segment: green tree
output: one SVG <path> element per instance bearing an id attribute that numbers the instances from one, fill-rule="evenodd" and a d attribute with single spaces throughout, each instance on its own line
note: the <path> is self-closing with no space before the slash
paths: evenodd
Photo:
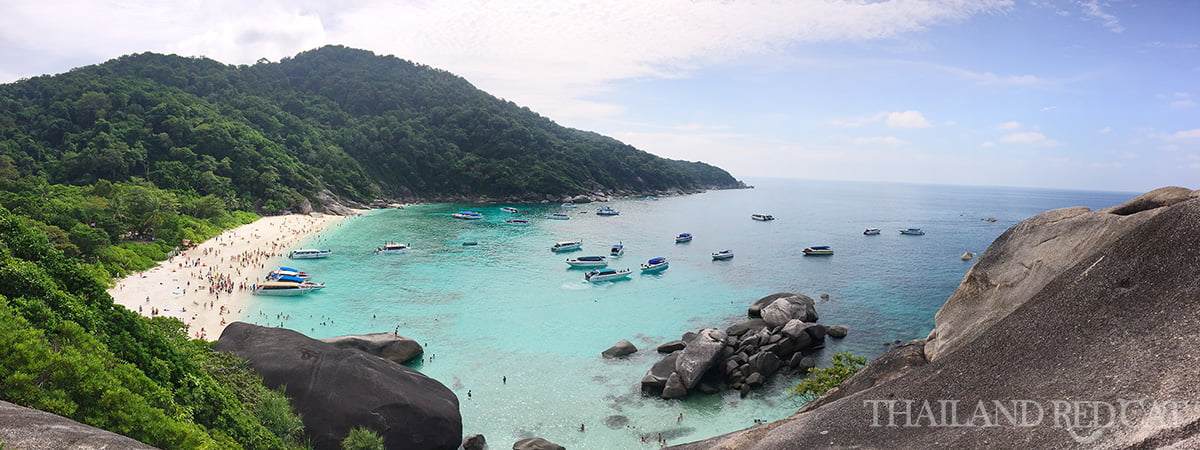
<path id="1" fill-rule="evenodd" d="M 385 448 L 384 443 L 384 439 L 375 432 L 365 427 L 356 427 L 351 429 L 347 437 L 341 441 L 341 445 L 344 450 L 382 450 Z"/>
<path id="2" fill-rule="evenodd" d="M 864 357 L 857 357 L 849 353 L 838 353 L 832 356 L 832 366 L 812 369 L 806 378 L 793 387 L 789 389 L 789 394 L 809 402 L 837 386 L 864 367 L 868 360 Z"/>

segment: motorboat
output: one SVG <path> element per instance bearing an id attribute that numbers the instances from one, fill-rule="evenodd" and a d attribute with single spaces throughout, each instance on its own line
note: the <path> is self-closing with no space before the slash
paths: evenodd
<path id="1" fill-rule="evenodd" d="M 619 211 L 617 211 L 608 206 L 602 206 L 597 210 L 596 214 L 604 216 L 611 216 L 620 215 Z"/>
<path id="2" fill-rule="evenodd" d="M 478 220 L 484 218 L 482 214 L 478 212 L 472 211 L 460 211 L 452 214 L 452 217 L 465 220 Z"/>
<path id="3" fill-rule="evenodd" d="M 804 255 L 807 256 L 833 255 L 834 253 L 830 246 L 812 246 L 803 250 Z"/>
<path id="4" fill-rule="evenodd" d="M 291 251 L 288 257 L 291 259 L 311 259 L 326 258 L 332 254 L 332 250 L 304 249 Z"/>
<path id="5" fill-rule="evenodd" d="M 555 252 L 560 252 L 577 250 L 581 249 L 582 241 L 565 241 L 555 243 L 550 249 Z"/>
<path id="6" fill-rule="evenodd" d="M 375 254 L 395 254 L 404 253 L 408 251 L 410 247 L 406 244 L 399 243 L 395 242 L 387 242 L 381 247 L 377 247 L 374 251 Z"/>
<path id="7" fill-rule="evenodd" d="M 563 213 L 554 213 L 547 216 L 548 219 L 559 220 L 569 220 L 570 218 L 571 217 L 567 214 Z"/>
<path id="8" fill-rule="evenodd" d="M 906 235 L 923 235 L 926 233 L 922 229 L 918 228 L 908 228 L 899 230 L 900 233 Z"/>
<path id="9" fill-rule="evenodd" d="M 515 214 L 519 212 L 520 211 L 516 208 L 512 207 L 506 207 L 501 207 L 500 210 L 506 212 Z"/>
<path id="10" fill-rule="evenodd" d="M 614 257 L 623 255 L 624 251 L 623 244 L 619 243 L 613 245 L 610 249 L 610 256 Z"/>
<path id="11" fill-rule="evenodd" d="M 272 271 L 268 274 L 268 277 L 276 275 L 285 275 L 292 276 L 307 280 L 307 279 L 311 278 L 311 274 L 294 268 L 281 266 L 277 269 Z"/>
<path id="12" fill-rule="evenodd" d="M 271 281 L 254 285 L 251 290 L 251 294 L 258 295 L 285 296 L 295 296 L 307 294 L 316 290 L 298 283 L 293 282 Z"/>
<path id="13" fill-rule="evenodd" d="M 878 235 L 881 233 L 881 229 L 877 228 L 868 228 L 862 233 L 865 235 Z"/>
<path id="14" fill-rule="evenodd" d="M 675 243 L 681 243 L 690 242 L 693 238 L 692 233 L 681 233 L 675 237 Z"/>
<path id="15" fill-rule="evenodd" d="M 641 265 L 641 269 L 642 273 L 654 273 L 662 271 L 669 267 L 669 263 L 665 257 L 656 257 L 649 260 L 645 263 Z"/>
<path id="16" fill-rule="evenodd" d="M 606 257 L 602 256 L 583 256 L 573 259 L 567 259 L 566 263 L 573 267 L 605 267 L 608 263 Z"/>
<path id="17" fill-rule="evenodd" d="M 732 259 L 734 256 L 733 250 L 727 249 L 726 250 L 722 250 L 711 254 L 712 260 L 716 261 L 719 260 L 725 260 Z"/>
<path id="18" fill-rule="evenodd" d="M 576 206 L 573 202 L 566 202 L 564 203 L 563 203 L 559 206 L 566 208 L 572 208 Z"/>
<path id="19" fill-rule="evenodd" d="M 529 226 L 530 222 L 525 219 L 511 219 L 503 221 L 506 225 L 519 226 Z"/>
<path id="20" fill-rule="evenodd" d="M 326 287 L 325 283 L 318 283 L 292 276 L 286 275 L 278 275 L 270 276 L 266 277 L 268 282 L 273 282 L 296 283 L 303 287 L 316 290 L 324 289 Z"/>
<path id="21" fill-rule="evenodd" d="M 768 214 L 752 214 L 751 217 L 753 220 L 762 221 L 768 221 L 775 220 L 775 219 L 772 215 Z"/>
<path id="22" fill-rule="evenodd" d="M 631 273 L 631 269 L 624 269 L 618 270 L 616 269 L 607 268 L 603 269 L 595 269 L 585 274 L 585 280 L 591 282 L 611 281 L 628 277 Z"/>

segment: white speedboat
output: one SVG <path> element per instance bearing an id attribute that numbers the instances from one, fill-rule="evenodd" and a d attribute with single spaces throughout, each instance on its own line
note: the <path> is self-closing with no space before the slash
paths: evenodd
<path id="1" fill-rule="evenodd" d="M 562 213 L 554 213 L 547 216 L 548 219 L 559 220 L 569 220 L 570 218 L 568 214 Z"/>
<path id="2" fill-rule="evenodd" d="M 251 293 L 255 295 L 286 296 L 295 296 L 307 294 L 316 290 L 294 282 L 270 281 L 257 284 L 252 287 Z"/>
<path id="3" fill-rule="evenodd" d="M 577 250 L 581 249 L 582 241 L 565 241 L 555 243 L 550 249 L 555 252 L 560 252 Z"/>
<path id="4" fill-rule="evenodd" d="M 613 245 L 610 249 L 610 256 L 616 257 L 623 255 L 624 251 L 623 244 L 619 243 Z"/>
<path id="5" fill-rule="evenodd" d="M 529 226 L 530 222 L 525 219 L 510 219 L 503 222 L 507 225 L 518 226 Z"/>
<path id="6" fill-rule="evenodd" d="M 292 276 L 284 275 L 275 275 L 273 276 L 267 276 L 267 282 L 296 283 L 305 288 L 316 290 L 324 289 L 326 287 L 325 283 L 318 283 Z"/>
<path id="7" fill-rule="evenodd" d="M 452 214 L 452 217 L 465 220 L 478 220 L 484 218 L 482 214 L 478 212 L 470 211 L 460 211 Z"/>
<path id="8" fill-rule="evenodd" d="M 881 233 L 881 229 L 877 228 L 868 228 L 862 233 L 865 235 L 878 235 Z"/>
<path id="9" fill-rule="evenodd" d="M 681 233 L 675 237 L 675 243 L 681 243 L 690 242 L 693 237 L 691 233 Z"/>
<path id="10" fill-rule="evenodd" d="M 582 256 L 580 257 L 566 260 L 567 264 L 573 267 L 605 267 L 608 263 L 606 257 L 602 256 Z"/>
<path id="11" fill-rule="evenodd" d="M 803 250 L 804 256 L 812 256 L 833 255 L 834 253 L 830 246 L 812 246 Z"/>
<path id="12" fill-rule="evenodd" d="M 585 280 L 591 282 L 610 281 L 628 277 L 631 273 L 631 269 L 622 269 L 620 270 L 607 268 L 605 269 L 595 269 L 585 274 Z"/>
<path id="13" fill-rule="evenodd" d="M 609 216 L 620 215 L 619 211 L 617 211 L 608 206 L 602 206 L 597 210 L 596 215 Z"/>
<path id="14" fill-rule="evenodd" d="M 926 233 L 919 228 L 908 228 L 899 230 L 900 233 L 906 235 L 923 235 Z"/>
<path id="15" fill-rule="evenodd" d="M 505 212 L 512 213 L 517 213 L 520 211 L 516 208 L 512 207 L 506 207 L 501 207 L 500 210 Z"/>
<path id="16" fill-rule="evenodd" d="M 573 202 L 566 202 L 561 204 L 561 207 L 568 208 L 572 208 L 576 206 Z"/>
<path id="17" fill-rule="evenodd" d="M 281 266 L 277 269 L 269 273 L 267 277 L 279 275 L 283 275 L 292 276 L 307 280 L 312 277 L 308 272 L 300 271 L 294 268 Z"/>
<path id="18" fill-rule="evenodd" d="M 772 215 L 768 214 L 752 214 L 751 216 L 753 220 L 762 221 L 770 221 L 775 219 Z"/>
<path id="19" fill-rule="evenodd" d="M 641 265 L 641 269 L 642 273 L 654 273 L 662 271 L 669 267 L 669 263 L 665 257 L 657 257 L 649 260 L 645 263 Z"/>
<path id="20" fill-rule="evenodd" d="M 377 247 L 374 251 L 375 254 L 395 254 L 404 253 L 408 251 L 410 247 L 406 244 L 399 243 L 395 242 L 387 242 L 381 247 Z"/>
<path id="21" fill-rule="evenodd" d="M 288 257 L 291 259 L 312 259 L 325 258 L 331 255 L 332 251 L 330 250 L 305 249 L 291 251 Z"/>
<path id="22" fill-rule="evenodd" d="M 716 261 L 717 260 L 725 260 L 732 259 L 734 256 L 733 250 L 727 249 L 726 250 L 722 250 L 711 254 L 712 260 Z"/>

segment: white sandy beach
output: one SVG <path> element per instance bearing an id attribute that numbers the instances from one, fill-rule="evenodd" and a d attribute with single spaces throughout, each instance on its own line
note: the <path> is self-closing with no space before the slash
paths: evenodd
<path id="1" fill-rule="evenodd" d="M 177 317 L 187 324 L 189 337 L 216 340 L 228 323 L 246 319 L 254 302 L 249 287 L 262 279 L 271 270 L 285 264 L 287 252 L 297 249 L 296 244 L 340 221 L 344 216 L 324 215 L 286 215 L 267 217 L 225 232 L 177 255 L 149 270 L 121 279 L 108 291 L 117 303 L 148 317 L 153 315 Z"/>

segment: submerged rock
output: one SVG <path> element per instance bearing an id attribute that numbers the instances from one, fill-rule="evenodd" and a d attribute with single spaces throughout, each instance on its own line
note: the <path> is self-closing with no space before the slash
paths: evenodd
<path id="1" fill-rule="evenodd" d="M 602 356 L 605 358 L 616 358 L 628 355 L 637 352 L 638 350 L 628 339 L 623 339 L 608 349 L 602 352 Z"/>
<path id="2" fill-rule="evenodd" d="M 563 446 L 554 443 L 542 438 L 528 438 L 516 442 L 513 446 L 513 450 L 566 450 Z"/>

